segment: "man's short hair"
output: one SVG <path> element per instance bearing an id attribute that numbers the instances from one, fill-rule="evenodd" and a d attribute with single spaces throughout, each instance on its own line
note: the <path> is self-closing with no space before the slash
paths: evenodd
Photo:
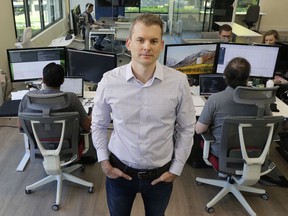
<path id="1" fill-rule="evenodd" d="M 233 88 L 235 88 L 238 86 L 246 86 L 250 74 L 251 68 L 251 66 L 249 62 L 244 58 L 240 57 L 236 57 L 229 61 L 229 62 L 224 70 L 224 74 L 227 85 Z"/>
<path id="2" fill-rule="evenodd" d="M 219 34 L 223 31 L 228 31 L 226 32 L 232 31 L 232 27 L 231 26 L 227 24 L 223 24 L 223 25 L 219 27 Z"/>
<path id="3" fill-rule="evenodd" d="M 131 38 L 135 24 L 138 22 L 141 22 L 145 24 L 146 26 L 157 25 L 161 28 L 161 39 L 163 35 L 163 22 L 159 15 L 157 15 L 149 13 L 145 13 L 140 15 L 135 18 L 134 19 L 131 24 L 129 32 L 130 32 L 130 38 Z"/>
<path id="4" fill-rule="evenodd" d="M 86 9 L 87 10 L 94 6 L 92 3 L 88 3 L 85 5 Z"/>
<path id="5" fill-rule="evenodd" d="M 63 67 L 59 64 L 53 62 L 48 64 L 43 68 L 43 80 L 46 85 L 46 86 L 51 87 L 60 87 L 64 80 L 64 71 Z"/>

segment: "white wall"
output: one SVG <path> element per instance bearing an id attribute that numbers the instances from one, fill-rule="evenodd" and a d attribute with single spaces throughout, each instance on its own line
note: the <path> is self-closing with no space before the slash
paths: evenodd
<path id="1" fill-rule="evenodd" d="M 266 31 L 271 29 L 275 29 L 279 31 L 288 31 L 288 1 L 286 0 L 260 0 L 260 5 L 261 11 L 266 13 L 266 15 L 262 17 L 260 28 L 260 31 Z"/>

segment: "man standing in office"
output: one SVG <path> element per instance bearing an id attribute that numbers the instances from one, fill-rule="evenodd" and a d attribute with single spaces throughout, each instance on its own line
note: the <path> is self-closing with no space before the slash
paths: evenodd
<path id="1" fill-rule="evenodd" d="M 257 109 L 256 105 L 252 105 L 242 104 L 236 103 L 233 99 L 234 92 L 236 87 L 241 86 L 246 86 L 250 73 L 251 68 L 250 64 L 246 59 L 239 57 L 230 60 L 224 71 L 224 75 L 226 80 L 227 86 L 225 90 L 218 93 L 212 94 L 206 102 L 204 107 L 198 120 L 195 130 L 197 134 L 205 133 L 209 128 L 215 138 L 215 142 L 211 146 L 211 153 L 217 157 L 218 157 L 219 153 L 219 144 L 221 139 L 221 135 L 222 125 L 224 118 L 228 116 L 252 116 L 257 115 Z M 270 107 L 266 107 L 265 111 L 265 115 L 272 115 Z"/>
<path id="2" fill-rule="evenodd" d="M 145 208 L 145 215 L 163 216 L 169 202 L 175 178 L 180 175 L 192 149 L 195 120 L 195 112 L 187 78 L 184 74 L 160 64 L 157 60 L 164 45 L 162 27 L 163 23 L 159 16 L 151 14 L 141 14 L 131 23 L 130 34 L 126 41 L 126 45 L 132 56 L 131 62 L 106 73 L 97 88 L 92 115 L 92 137 L 102 169 L 106 177 L 106 189 L 108 206 L 111 216 L 130 216 L 134 199 L 137 193 L 141 193 Z M 107 133 L 107 128 L 111 120 L 112 113 L 114 129 L 109 140 Z"/>
<path id="3" fill-rule="evenodd" d="M 94 5 L 90 3 L 87 3 L 85 12 L 81 14 L 81 18 L 82 16 L 84 20 L 83 22 L 82 29 L 82 35 L 83 39 L 88 38 L 86 35 L 90 30 L 91 25 L 98 26 L 99 28 L 104 26 L 104 23 L 100 22 L 98 22 L 95 20 L 93 18 L 91 14 L 92 13 L 94 9 Z M 101 34 L 97 35 L 97 40 L 93 46 L 96 49 L 102 51 L 104 47 L 104 46 L 101 45 L 102 42 L 106 36 L 105 34 Z M 89 29 L 89 31 L 85 31 L 87 30 L 88 27 Z"/>
<path id="4" fill-rule="evenodd" d="M 219 38 L 226 42 L 230 42 L 232 39 L 232 28 L 231 26 L 227 24 L 223 24 L 223 25 L 219 27 Z"/>

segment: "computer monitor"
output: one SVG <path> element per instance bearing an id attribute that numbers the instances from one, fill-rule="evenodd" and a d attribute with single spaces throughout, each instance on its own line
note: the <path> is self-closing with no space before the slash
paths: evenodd
<path id="1" fill-rule="evenodd" d="M 75 36 L 79 34 L 81 29 L 80 28 L 80 19 L 81 11 L 80 4 L 76 5 L 71 11 L 72 22 L 73 28 L 73 32 Z"/>
<path id="2" fill-rule="evenodd" d="M 49 63 L 54 62 L 62 65 L 65 69 L 65 47 L 44 47 L 42 48 L 34 48 L 12 49 L 7 49 L 7 53 L 9 66 L 10 76 L 12 82 L 23 81 L 30 81 L 40 79 L 42 78 L 42 72 L 44 67 Z"/>
<path id="3" fill-rule="evenodd" d="M 216 93 L 225 90 L 225 89 L 227 86 L 227 85 L 222 74 L 201 74 L 203 75 L 199 75 L 199 87 L 200 91 L 199 92 L 201 96 L 203 96 L 208 97 L 214 93 Z"/>
<path id="4" fill-rule="evenodd" d="M 280 45 L 278 57 L 277 61 L 276 66 L 275 72 L 282 75 L 286 76 L 286 74 L 288 71 L 288 43 L 283 42 L 279 42 L 276 44 Z"/>
<path id="5" fill-rule="evenodd" d="M 67 68 L 69 76 L 82 76 L 83 80 L 88 82 L 97 83 L 102 79 L 104 73 L 115 68 L 117 65 L 117 58 L 116 54 L 112 53 L 104 52 L 98 52 L 90 50 L 80 50 L 69 48 L 67 50 Z"/>
<path id="6" fill-rule="evenodd" d="M 210 74 L 215 73 L 215 65 L 217 57 L 217 51 L 218 43 L 196 43 L 192 44 L 170 44 L 165 46 L 164 59 L 164 64 L 175 69 L 187 74 L 189 81 L 190 85 L 198 84 L 198 78 L 200 74 Z"/>
<path id="7" fill-rule="evenodd" d="M 64 92 L 71 92 L 75 93 L 78 97 L 83 97 L 83 79 L 82 77 L 65 77 L 64 79 L 64 83 L 60 86 L 60 90 Z"/>
<path id="8" fill-rule="evenodd" d="M 279 49 L 279 46 L 266 45 L 260 44 L 246 44 L 224 43 L 220 43 L 219 50 L 219 54 L 216 71 L 218 73 L 223 73 L 226 66 L 228 62 L 232 59 L 236 57 L 242 57 L 246 59 L 251 65 L 251 71 L 250 76 L 260 78 L 273 78 Z"/>

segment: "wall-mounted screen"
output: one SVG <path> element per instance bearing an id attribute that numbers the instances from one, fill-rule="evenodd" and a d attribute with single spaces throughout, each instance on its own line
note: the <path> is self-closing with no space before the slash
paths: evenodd
<path id="1" fill-rule="evenodd" d="M 70 48 L 67 51 L 67 67 L 69 76 L 82 76 L 83 80 L 88 82 L 97 83 L 102 79 L 104 73 L 115 68 L 117 65 L 117 58 L 116 54 L 103 52 L 98 52 L 90 50 L 78 50 Z"/>
<path id="2" fill-rule="evenodd" d="M 65 47 L 46 47 L 44 48 L 35 48 L 13 49 L 7 49 L 8 61 L 9 65 L 10 77 L 12 82 L 21 81 L 28 81 L 40 79 L 42 78 L 42 72 L 44 67 L 49 63 L 54 62 L 62 65 L 65 69 Z"/>
<path id="3" fill-rule="evenodd" d="M 258 44 L 250 45 L 252 44 L 243 44 L 225 43 L 221 43 L 219 47 L 219 54 L 216 72 L 219 73 L 223 73 L 226 66 L 228 62 L 232 59 L 236 57 L 242 57 L 248 60 L 251 65 L 251 71 L 250 76 L 252 77 L 269 78 L 273 78 L 278 55 L 279 47 L 275 46 Z"/>

